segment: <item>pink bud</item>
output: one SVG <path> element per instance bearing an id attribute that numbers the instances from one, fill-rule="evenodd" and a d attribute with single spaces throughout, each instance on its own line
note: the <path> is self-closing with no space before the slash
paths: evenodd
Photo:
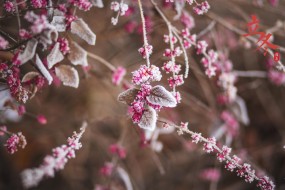
<path id="1" fill-rule="evenodd" d="M 38 115 L 37 118 L 38 122 L 43 125 L 46 124 L 47 124 L 47 120 L 45 116 L 43 115 Z"/>

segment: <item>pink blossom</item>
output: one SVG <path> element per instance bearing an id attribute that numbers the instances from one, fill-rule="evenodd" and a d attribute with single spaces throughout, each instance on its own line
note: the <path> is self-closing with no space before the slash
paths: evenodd
<path id="1" fill-rule="evenodd" d="M 32 6 L 35 8 L 41 8 L 46 6 L 47 5 L 47 1 L 45 0 L 32 0 L 30 1 Z"/>
<path id="2" fill-rule="evenodd" d="M 92 6 L 91 2 L 87 0 L 69 0 L 70 3 L 77 7 L 81 10 L 86 11 L 90 10 L 90 9 Z"/>
<path id="3" fill-rule="evenodd" d="M 119 66 L 113 73 L 112 78 L 112 83 L 116 85 L 119 85 L 123 79 L 123 77 L 124 77 L 126 73 L 126 69 L 123 67 Z"/>
<path id="4" fill-rule="evenodd" d="M 21 132 L 20 132 L 16 134 L 12 134 L 6 142 L 6 144 L 4 146 L 6 147 L 9 154 L 14 154 L 17 150 L 18 152 L 18 147 L 25 148 L 25 147 L 27 143 L 25 138 L 22 134 Z"/>
<path id="5" fill-rule="evenodd" d="M 0 126 L 0 136 L 6 135 L 5 134 L 6 131 L 7 133 L 7 127 L 5 126 Z"/>
<path id="6" fill-rule="evenodd" d="M 191 29 L 195 27 L 195 22 L 193 17 L 188 12 L 184 11 L 183 10 L 182 16 L 181 14 L 180 20 L 184 26 L 185 27 L 189 29 Z"/>
<path id="7" fill-rule="evenodd" d="M 126 149 L 120 145 L 116 144 L 112 144 L 109 146 L 109 150 L 112 154 L 116 154 L 119 158 L 123 159 L 126 158 Z"/>
<path id="8" fill-rule="evenodd" d="M 37 117 L 37 121 L 41 124 L 43 125 L 47 124 L 47 120 L 45 116 L 43 115 L 38 115 Z"/>
<path id="9" fill-rule="evenodd" d="M 202 138 L 201 133 L 194 133 L 191 135 L 192 141 L 192 142 L 197 144 L 197 143 L 201 141 L 201 136 Z"/>
<path id="10" fill-rule="evenodd" d="M 9 44 L 8 41 L 6 41 L 1 35 L 0 38 L 0 49 L 4 49 L 7 48 L 8 44 Z"/>
<path id="11" fill-rule="evenodd" d="M 65 38 L 61 37 L 59 38 L 58 38 L 57 42 L 59 42 L 60 46 L 60 51 L 61 51 L 63 55 L 65 55 L 70 52 L 70 49 L 68 40 Z"/>
<path id="12" fill-rule="evenodd" d="M 204 150 L 208 153 L 210 153 L 214 151 L 215 149 L 216 144 L 216 140 L 213 136 L 212 138 L 207 138 L 207 142 L 204 143 L 203 150 Z"/>
<path id="13" fill-rule="evenodd" d="M 169 86 L 172 88 L 176 86 L 181 86 L 184 82 L 183 75 L 175 75 L 174 77 L 170 77 L 168 80 Z"/>
<path id="14" fill-rule="evenodd" d="M 160 81 L 162 76 L 159 70 L 159 68 L 153 65 L 152 65 L 149 67 L 145 66 L 147 65 L 142 65 L 139 69 L 131 73 L 133 74 L 132 81 L 134 84 L 139 85 L 145 83 L 147 83 L 153 81 Z"/>
<path id="15" fill-rule="evenodd" d="M 197 47 L 197 54 L 205 53 L 206 51 L 206 49 L 208 45 L 206 41 L 198 41 L 197 44 L 196 49 Z"/>
<path id="16" fill-rule="evenodd" d="M 140 54 L 141 54 L 144 59 L 145 59 L 151 55 L 152 54 L 153 46 L 152 45 L 148 45 L 145 47 L 138 48 L 140 49 L 138 50 Z"/>
<path id="17" fill-rule="evenodd" d="M 4 3 L 4 7 L 5 11 L 10 13 L 15 11 L 15 4 L 14 6 L 13 2 L 9 1 L 7 1 Z"/>
<path id="18" fill-rule="evenodd" d="M 19 105 L 18 107 L 18 111 L 17 109 L 19 115 L 21 116 L 25 114 L 26 113 L 26 109 L 24 105 Z"/>
<path id="19" fill-rule="evenodd" d="M 269 78 L 272 83 L 279 86 L 284 84 L 285 82 L 285 74 L 282 72 L 273 70 L 269 70 L 268 75 Z"/>
<path id="20" fill-rule="evenodd" d="M 207 13 L 210 8 L 210 6 L 208 2 L 206 1 L 203 2 L 197 5 L 193 8 L 194 12 L 199 15 L 203 15 L 203 14 Z"/>
<path id="21" fill-rule="evenodd" d="M 218 153 L 217 156 L 218 160 L 221 162 L 226 160 L 226 157 L 228 157 L 231 151 L 231 148 L 228 148 L 228 147 L 224 145 L 222 148 L 222 152 Z"/>
<path id="22" fill-rule="evenodd" d="M 199 176 L 200 176 L 201 179 L 213 182 L 215 182 L 219 181 L 219 180 L 221 176 L 221 174 L 220 170 L 219 170 L 215 168 L 207 168 L 209 169 L 205 169 L 201 171 Z"/>
<path id="23" fill-rule="evenodd" d="M 169 62 L 165 62 L 162 68 L 165 72 L 166 70 L 166 73 L 172 72 L 176 74 L 178 74 L 181 70 L 181 65 L 177 65 L 173 62 L 171 61 L 167 61 Z"/>
<path id="24" fill-rule="evenodd" d="M 106 162 L 108 163 L 103 164 L 105 165 L 100 169 L 100 174 L 104 176 L 111 176 L 112 172 L 113 172 L 114 166 L 112 163 Z"/>
<path id="25" fill-rule="evenodd" d="M 24 40 L 27 39 L 31 38 L 33 36 L 25 29 L 20 29 L 19 32 L 19 36 L 22 37 L 20 38 Z"/>
<path id="26" fill-rule="evenodd" d="M 263 190 L 274 190 L 275 186 L 273 182 L 266 176 L 264 177 L 262 177 L 259 181 L 257 185 L 259 187 Z"/>

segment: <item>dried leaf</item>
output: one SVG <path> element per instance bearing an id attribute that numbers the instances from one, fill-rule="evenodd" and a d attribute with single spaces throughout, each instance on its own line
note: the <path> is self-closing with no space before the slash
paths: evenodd
<path id="1" fill-rule="evenodd" d="M 58 63 L 64 59 L 64 57 L 62 53 L 61 54 L 59 47 L 60 49 L 60 45 L 57 41 L 54 46 L 50 53 L 47 57 L 48 67 L 49 69 L 53 67 L 56 63 Z"/>
<path id="2" fill-rule="evenodd" d="M 135 88 L 131 88 L 123 92 L 118 95 L 118 101 L 119 101 L 126 104 L 130 105 L 134 100 L 139 90 Z"/>
<path id="3" fill-rule="evenodd" d="M 24 51 L 25 52 L 23 52 L 19 54 L 18 58 L 21 62 L 21 66 L 22 65 L 34 57 L 36 49 L 38 42 L 36 39 L 33 39 L 29 40 Z"/>
<path id="4" fill-rule="evenodd" d="M 103 1 L 101 0 L 91 0 L 92 4 L 97 7 L 102 8 L 104 7 Z"/>
<path id="5" fill-rule="evenodd" d="M 56 75 L 63 83 L 63 85 L 72 87 L 77 88 L 78 88 L 79 84 L 79 77 L 78 73 L 76 69 L 68 65 L 59 65 L 61 66 L 55 67 L 55 71 Z"/>
<path id="6" fill-rule="evenodd" d="M 86 66 L 88 66 L 87 56 L 87 52 L 80 46 L 75 42 L 71 42 L 73 43 L 70 43 L 70 52 L 68 56 L 68 58 L 74 66 L 75 65 L 81 65 L 85 67 Z"/>
<path id="7" fill-rule="evenodd" d="M 177 104 L 175 97 L 168 91 L 162 86 L 158 85 L 159 86 L 156 86 L 151 89 L 151 93 L 147 98 L 148 101 L 153 104 L 162 106 L 167 107 L 175 107 Z"/>
<path id="8" fill-rule="evenodd" d="M 232 110 L 239 121 L 243 123 L 244 125 L 248 125 L 250 121 L 249 118 L 247 108 L 245 102 L 241 97 L 237 96 L 234 103 L 232 105 Z"/>
<path id="9" fill-rule="evenodd" d="M 23 84 L 24 83 L 27 82 L 31 80 L 39 75 L 39 73 L 37 72 L 31 71 L 33 72 L 28 72 L 27 75 L 26 73 L 22 79 Z"/>
<path id="10" fill-rule="evenodd" d="M 152 107 L 148 107 L 144 112 L 140 121 L 138 124 L 139 126 L 140 127 L 144 129 L 153 131 L 154 130 L 156 126 L 157 116 L 156 112 Z"/>
<path id="11" fill-rule="evenodd" d="M 91 45 L 95 45 L 96 37 L 96 36 L 91 30 L 87 24 L 81 19 L 77 19 L 71 23 L 71 33 L 78 35 L 78 36 L 84 40 L 89 44 Z"/>
<path id="12" fill-rule="evenodd" d="M 38 55 L 37 53 L 36 56 L 36 65 L 40 71 L 47 80 L 49 85 L 52 83 L 53 79 L 49 72 L 44 65 Z"/>
<path id="13" fill-rule="evenodd" d="M 52 19 L 51 25 L 53 25 L 56 29 L 58 32 L 62 32 L 66 31 L 66 26 L 65 17 L 64 15 L 62 16 L 53 16 L 53 21 Z"/>

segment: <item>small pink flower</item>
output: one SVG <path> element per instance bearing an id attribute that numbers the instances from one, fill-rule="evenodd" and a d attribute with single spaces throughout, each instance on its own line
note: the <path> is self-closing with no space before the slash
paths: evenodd
<path id="1" fill-rule="evenodd" d="M 151 55 L 153 50 L 153 46 L 152 45 L 148 45 L 145 47 L 138 48 L 140 49 L 138 50 L 140 54 L 141 54 L 144 59 L 145 59 Z"/>
<path id="2" fill-rule="evenodd" d="M 4 7 L 5 11 L 10 13 L 15 11 L 15 4 L 14 6 L 13 2 L 9 1 L 7 1 L 4 3 Z"/>
<path id="3" fill-rule="evenodd" d="M 116 144 L 113 144 L 109 146 L 109 150 L 112 154 L 116 154 L 119 158 L 123 159 L 126 158 L 126 149 L 124 148 L 120 145 Z"/>
<path id="4" fill-rule="evenodd" d="M 47 5 L 47 1 L 45 0 L 32 0 L 30 1 L 32 6 L 35 8 L 41 8 L 46 6 Z"/>
<path id="5" fill-rule="evenodd" d="M 221 173 L 220 170 L 219 170 L 215 168 L 207 168 L 209 169 L 205 169 L 201 171 L 200 175 L 199 175 L 201 179 L 213 182 L 215 182 L 219 181 L 220 177 L 221 177 Z"/>
<path id="6" fill-rule="evenodd" d="M 7 48 L 8 44 L 9 44 L 8 41 L 6 41 L 1 35 L 0 38 L 0 49 L 4 49 Z"/>
<path id="7" fill-rule="evenodd" d="M 17 110 L 19 115 L 21 116 L 25 114 L 26 113 L 26 109 L 24 105 L 20 105 L 18 108 L 18 110 Z"/>
<path id="8" fill-rule="evenodd" d="M 26 144 L 27 144 L 26 141 L 25 137 L 23 136 L 21 132 L 20 132 L 16 134 L 12 134 L 10 138 L 7 140 L 5 145 L 7 149 L 7 150 L 10 154 L 14 154 L 17 150 L 18 152 L 18 147 L 25 148 Z"/>
<path id="9" fill-rule="evenodd" d="M 20 38 L 24 40 L 27 39 L 31 38 L 33 36 L 25 29 L 20 29 L 19 32 L 19 36 L 22 37 Z"/>
<path id="10" fill-rule="evenodd" d="M 62 55 L 67 55 L 65 54 L 69 53 L 70 49 L 68 40 L 65 38 L 62 37 L 58 38 L 57 42 L 59 42 L 60 46 L 60 51 L 64 54 Z"/>
<path id="11" fill-rule="evenodd" d="M 37 121 L 41 124 L 43 125 L 47 124 L 47 120 L 45 116 L 43 115 L 38 115 L 37 117 Z"/>
<path id="12" fill-rule="evenodd" d="M 208 153 L 210 153 L 214 151 L 215 147 L 214 147 L 216 144 L 216 140 L 213 136 L 212 138 L 208 138 L 207 141 L 209 142 L 204 143 L 203 150 L 204 150 Z"/>
<path id="13" fill-rule="evenodd" d="M 210 6 L 208 2 L 206 1 L 205 1 L 200 4 L 196 5 L 193 9 L 195 13 L 199 15 L 203 15 L 203 14 L 207 13 L 210 8 Z"/>
<path id="14" fill-rule="evenodd" d="M 206 41 L 198 41 L 197 44 L 197 48 L 196 46 L 197 50 L 197 54 L 200 54 L 206 52 L 206 49 L 208 45 Z"/>
<path id="15" fill-rule="evenodd" d="M 104 165 L 100 170 L 100 174 L 104 176 L 111 176 L 112 172 L 113 172 L 114 166 L 112 163 L 105 163 Z"/>
<path id="16" fill-rule="evenodd" d="M 5 126 L 1 126 L 0 129 L 0 136 L 6 135 L 5 134 L 6 131 L 7 133 L 7 127 Z"/>
<path id="17" fill-rule="evenodd" d="M 118 85 L 122 82 L 123 78 L 126 74 L 126 69 L 123 67 L 119 66 L 113 73 L 112 78 L 112 83 L 116 85 Z"/>

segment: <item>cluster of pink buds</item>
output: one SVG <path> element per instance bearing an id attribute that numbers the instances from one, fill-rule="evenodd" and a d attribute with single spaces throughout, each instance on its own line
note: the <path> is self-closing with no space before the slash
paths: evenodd
<path id="1" fill-rule="evenodd" d="M 114 164 L 109 162 L 106 162 L 102 168 L 101 166 L 100 173 L 101 175 L 109 177 L 107 176 L 111 176 L 111 175 L 113 172 L 114 168 Z"/>
<path id="2" fill-rule="evenodd" d="M 196 5 L 197 6 L 193 7 L 194 12 L 199 15 L 203 15 L 203 14 L 207 13 L 210 8 L 210 6 L 208 2 L 209 1 L 205 1 L 201 3 Z"/>
<path id="3" fill-rule="evenodd" d="M 33 12 L 29 11 L 31 12 L 27 12 L 24 18 L 33 25 L 30 26 L 30 29 L 31 33 L 35 35 L 40 33 L 44 30 L 48 28 L 50 25 L 48 20 L 46 16 L 42 14 L 43 15 L 37 15 Z"/>
<path id="4" fill-rule="evenodd" d="M 6 1 L 4 4 L 4 8 L 6 12 L 11 13 L 15 11 L 16 10 L 15 7 L 14 3 L 11 1 Z"/>
<path id="5" fill-rule="evenodd" d="M 129 8 L 128 4 L 127 4 L 122 1 L 120 3 L 116 1 L 112 1 L 114 2 L 111 2 L 111 8 L 110 6 L 111 10 L 114 10 L 112 11 L 117 12 L 117 16 L 116 17 L 112 17 L 111 21 L 113 25 L 115 25 L 119 22 L 118 21 L 119 16 L 124 16 L 128 10 Z"/>
<path id="6" fill-rule="evenodd" d="M 118 85 L 122 82 L 123 79 L 126 74 L 126 69 L 123 67 L 120 66 L 116 68 L 114 72 L 113 70 L 112 81 L 112 83 L 117 86 Z"/>
<path id="7" fill-rule="evenodd" d="M 41 8 L 46 6 L 47 5 L 47 1 L 45 0 L 32 0 L 30 1 L 32 6 L 35 8 Z"/>
<path id="8" fill-rule="evenodd" d="M 4 145 L 7 149 L 8 153 L 13 154 L 18 151 L 18 147 L 25 148 L 25 147 L 27 143 L 25 137 L 21 132 L 16 133 L 18 134 L 12 134 L 8 139 L 6 142 L 6 144 Z"/>
<path id="9" fill-rule="evenodd" d="M 149 58 L 152 53 L 153 49 L 153 46 L 151 45 L 147 45 L 147 46 L 139 48 L 138 50 L 141 55 L 144 59 Z"/>
<path id="10" fill-rule="evenodd" d="M 240 164 L 240 158 L 235 155 L 233 156 L 230 155 L 232 149 L 224 145 L 221 150 L 217 145 L 216 140 L 215 138 L 206 138 L 202 137 L 200 133 L 196 133 L 191 131 L 187 128 L 178 126 L 174 125 L 178 130 L 178 134 L 183 134 L 184 132 L 190 134 L 191 134 L 192 142 L 196 143 L 200 142 L 204 143 L 203 145 L 204 149 L 207 153 L 216 152 L 217 154 L 217 158 L 220 162 L 224 162 L 226 163 L 225 168 L 232 172 L 236 171 L 237 175 L 241 177 L 244 177 L 245 181 L 249 183 L 254 182 L 252 181 L 257 180 L 258 182 L 257 186 L 261 188 L 263 190 L 273 190 L 275 187 L 274 183 L 270 180 L 267 176 L 260 178 L 255 174 L 255 170 L 251 169 L 250 165 L 246 163 L 242 164 Z"/>
<path id="11" fill-rule="evenodd" d="M 159 70 L 159 68 L 154 65 L 152 65 L 149 67 L 148 67 L 145 65 L 141 65 L 139 69 L 133 72 L 132 73 L 133 77 L 132 78 L 132 82 L 137 85 L 140 85 L 144 83 L 148 83 L 152 81 L 160 81 L 162 76 Z"/>
<path id="12" fill-rule="evenodd" d="M 9 44 L 8 41 L 6 41 L 0 34 L 0 49 L 3 49 L 7 48 L 8 44 Z"/>
<path id="13" fill-rule="evenodd" d="M 9 67 L 6 63 L 2 63 L 1 62 L 0 67 L 1 78 L 5 79 L 10 90 L 11 95 L 12 95 L 17 101 L 25 103 L 28 100 L 29 96 L 29 92 L 22 86 L 20 78 L 20 71 L 18 66 L 13 65 L 13 66 L 9 68 Z"/>
<path id="14" fill-rule="evenodd" d="M 60 46 L 60 48 L 59 48 L 62 54 L 65 55 L 68 53 L 69 53 L 70 49 L 68 40 L 65 38 L 62 37 L 58 38 L 57 42 L 59 42 Z"/>
<path id="15" fill-rule="evenodd" d="M 118 157 L 122 159 L 126 158 L 126 149 L 120 145 L 118 144 L 111 144 L 109 147 L 110 154 L 111 153 L 117 155 Z"/>
<path id="16" fill-rule="evenodd" d="M 40 181 L 45 177 L 53 177 L 55 172 L 55 171 L 62 170 L 69 159 L 74 158 L 75 158 L 75 150 L 79 150 L 82 146 L 81 142 L 79 142 L 82 136 L 85 131 L 87 125 L 85 122 L 81 128 L 79 133 L 74 132 L 73 136 L 68 138 L 66 143 L 68 144 L 57 147 L 52 150 L 53 154 L 52 155 L 48 155 L 44 158 L 44 162 L 38 168 L 28 169 L 24 170 L 21 175 L 22 177 L 22 181 L 25 188 L 29 188 L 37 186 Z"/>

